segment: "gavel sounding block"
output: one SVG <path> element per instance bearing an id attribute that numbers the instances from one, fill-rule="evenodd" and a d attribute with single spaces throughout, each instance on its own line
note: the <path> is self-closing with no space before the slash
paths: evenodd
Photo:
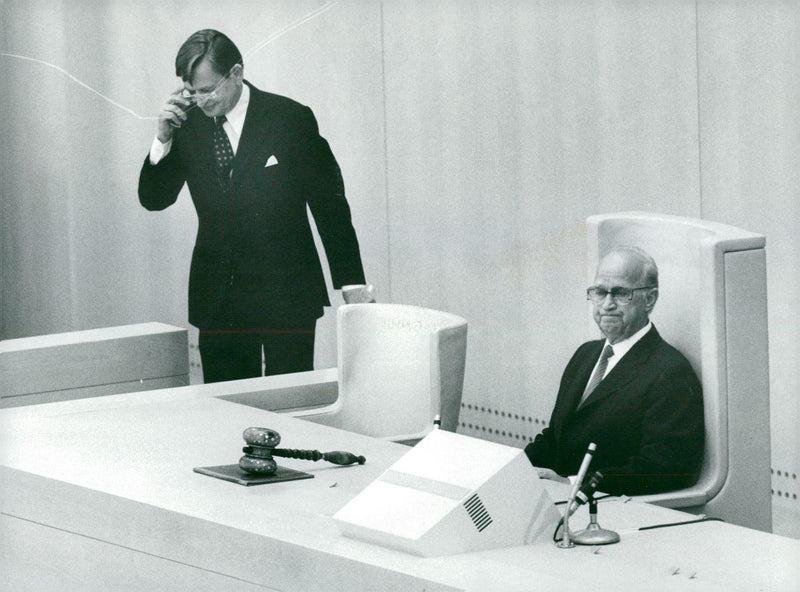
<path id="1" fill-rule="evenodd" d="M 274 474 L 254 474 L 245 472 L 236 464 L 230 465 L 226 465 L 203 467 L 194 467 L 194 472 L 247 486 L 278 482 L 314 478 L 313 474 L 278 466 Z"/>

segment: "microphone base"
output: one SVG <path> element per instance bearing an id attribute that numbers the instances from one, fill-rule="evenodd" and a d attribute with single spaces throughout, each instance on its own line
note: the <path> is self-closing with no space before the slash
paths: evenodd
<path id="1" fill-rule="evenodd" d="M 602 545 L 613 544 L 619 542 L 620 538 L 619 534 L 614 531 L 601 528 L 597 523 L 590 523 L 586 529 L 571 534 L 571 542 L 577 545 Z"/>

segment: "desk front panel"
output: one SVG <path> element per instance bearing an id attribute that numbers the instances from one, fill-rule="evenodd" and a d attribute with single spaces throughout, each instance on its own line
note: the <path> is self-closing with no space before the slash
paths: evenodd
<path id="1" fill-rule="evenodd" d="M 143 568 L 170 590 L 197 590 L 198 574 L 209 573 L 206 589 L 227 589 L 326 590 L 514 590 L 549 589 L 638 590 L 648 581 L 661 590 L 753 590 L 768 581 L 768 590 L 794 590 L 798 568 L 789 559 L 800 552 L 799 542 L 718 522 L 641 531 L 639 527 L 691 519 L 690 515 L 664 508 L 614 499 L 599 503 L 600 523 L 621 533 L 623 542 L 609 547 L 558 549 L 551 542 L 444 557 L 422 558 L 341 536 L 331 516 L 408 450 L 400 445 L 343 431 L 187 391 L 185 400 L 175 388 L 166 401 L 133 395 L 38 406 L 34 409 L 0 411 L 0 431 L 3 435 L 0 478 L 5 548 L 30 549 L 30 563 L 19 566 L 20 552 L 4 553 L 4 573 L 46 574 L 64 570 L 74 578 L 91 571 L 94 581 L 124 581 Z M 314 474 L 314 479 L 247 487 L 193 473 L 193 467 L 236 463 L 241 453 L 243 429 L 250 426 L 272 427 L 282 434 L 282 447 L 348 451 L 368 457 L 366 465 L 343 467 L 281 458 L 282 465 Z M 588 520 L 585 507 L 572 518 L 573 529 L 582 528 Z M 555 484 L 549 488 L 555 499 L 565 496 L 565 489 Z M 780 566 L 765 576 L 763 565 Z M 38 555 L 31 550 L 33 539 L 40 542 Z M 149 581 L 138 589 L 153 590 Z"/>

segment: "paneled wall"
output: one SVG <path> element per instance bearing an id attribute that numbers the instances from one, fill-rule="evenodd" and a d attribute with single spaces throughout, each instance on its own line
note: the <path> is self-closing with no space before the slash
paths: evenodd
<path id="1" fill-rule="evenodd" d="M 800 179 L 800 1 L 458 0 L 227 1 L 6 0 L 2 5 L 3 155 L 2 178 L 2 336 L 13 337 L 154 320 L 186 326 L 186 278 L 196 222 L 188 194 L 163 213 L 144 212 L 135 197 L 138 171 L 152 138 L 159 103 L 177 86 L 172 64 L 176 48 L 194 30 L 211 26 L 229 33 L 245 54 L 245 76 L 258 86 L 311 105 L 341 164 L 369 278 L 379 289 L 379 299 L 444 309 L 468 318 L 470 330 L 461 432 L 520 446 L 546 424 L 563 365 L 579 343 L 592 335 L 583 293 L 587 280 L 584 219 L 592 213 L 636 209 L 707 218 L 767 235 L 775 531 L 800 535 L 797 500 L 800 447 L 797 430 L 800 345 L 800 269 L 797 262 Z M 334 308 L 321 321 L 316 366 L 335 365 Z"/>
<path id="2" fill-rule="evenodd" d="M 536 421 L 548 419 L 562 368 L 577 345 L 587 338 L 584 219 L 589 214 L 606 211 L 655 208 L 668 213 L 700 216 L 697 126 L 697 95 L 694 5 L 686 3 L 658 9 L 644 3 L 599 4 L 506 2 L 452 2 L 423 4 L 386 3 L 385 22 L 388 189 L 390 208 L 389 232 L 393 298 L 451 310 L 470 320 L 470 350 L 464 400 L 480 409 L 465 409 L 466 422 L 491 427 L 498 411 L 535 420 L 510 430 L 515 436 L 538 431 Z M 480 417 L 484 406 L 491 409 L 492 417 Z"/>
<path id="3" fill-rule="evenodd" d="M 701 196 L 703 216 L 765 234 L 768 280 L 771 410 L 774 530 L 800 537 L 800 431 L 797 426 L 800 410 L 800 258 L 800 100 L 800 2 L 707 2 L 698 5 L 698 47 Z"/>
<path id="4" fill-rule="evenodd" d="M 198 223 L 186 191 L 175 205 L 162 212 L 147 212 L 139 205 L 136 192 L 139 170 L 154 137 L 159 106 L 180 83 L 174 73 L 174 58 L 180 44 L 194 31 L 211 26 L 230 34 L 245 56 L 245 77 L 259 87 L 291 97 L 312 107 L 342 169 L 368 276 L 379 288 L 388 285 L 380 3 L 246 0 L 221 4 L 215 1 L 171 2 L 116 0 L 11 0 L 0 5 L 4 40 L 0 65 L 7 92 L 0 93 L 4 115 L 3 192 L 3 335 L 10 337 L 157 320 L 187 326 L 186 296 L 189 261 Z M 335 366 L 334 314 L 329 313 L 322 322 L 317 365 Z"/>

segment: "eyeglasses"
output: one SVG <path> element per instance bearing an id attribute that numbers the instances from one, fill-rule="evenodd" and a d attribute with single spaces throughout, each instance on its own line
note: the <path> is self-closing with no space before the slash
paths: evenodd
<path id="1" fill-rule="evenodd" d="M 194 104 L 204 103 L 217 98 L 217 92 L 221 87 L 229 78 L 238 64 L 235 64 L 228 72 L 228 73 L 217 82 L 212 89 L 205 91 L 200 91 L 190 90 L 185 88 L 181 91 L 181 95 L 185 98 L 189 100 Z"/>
<path id="2" fill-rule="evenodd" d="M 593 286 L 586 290 L 587 299 L 597 305 L 601 304 L 605 301 L 606 297 L 610 295 L 613 301 L 618 304 L 627 304 L 632 301 L 635 291 L 652 289 L 657 286 L 648 286 L 633 288 L 615 287 L 610 290 L 600 287 Z"/>

